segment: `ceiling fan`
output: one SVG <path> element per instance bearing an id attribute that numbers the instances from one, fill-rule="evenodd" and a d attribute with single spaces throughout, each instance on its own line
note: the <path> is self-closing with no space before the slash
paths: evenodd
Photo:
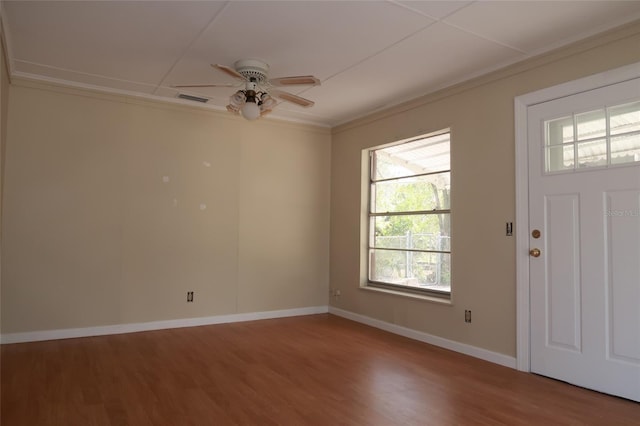
<path id="1" fill-rule="evenodd" d="M 180 88 L 227 87 L 240 87 L 244 84 L 244 89 L 237 90 L 230 98 L 227 110 L 235 114 L 241 114 L 246 120 L 254 120 L 269 113 L 277 103 L 274 97 L 305 107 L 313 106 L 314 102 L 291 93 L 273 88 L 275 87 L 304 85 L 315 86 L 320 84 L 320 80 L 311 75 L 303 76 L 293 76 L 268 79 L 269 64 L 257 59 L 244 59 L 235 62 L 233 68 L 218 64 L 210 65 L 239 81 L 235 84 L 210 84 L 188 85 L 177 85 L 172 87 Z"/>

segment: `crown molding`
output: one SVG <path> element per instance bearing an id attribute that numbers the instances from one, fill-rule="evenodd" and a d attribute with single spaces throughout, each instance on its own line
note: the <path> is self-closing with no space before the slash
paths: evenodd
<path id="1" fill-rule="evenodd" d="M 47 77 L 18 71 L 13 71 L 13 78 L 11 82 L 13 86 L 31 88 L 69 94 L 79 96 L 83 96 L 130 104 L 138 104 L 153 107 L 188 109 L 197 112 L 212 114 L 222 119 L 240 122 L 247 122 L 241 117 L 231 114 L 223 108 L 215 105 L 203 104 L 177 98 L 171 98 L 119 89 L 107 88 L 100 86 Z M 330 127 L 302 120 L 288 119 L 271 114 L 270 116 L 263 118 L 257 122 L 272 125 L 277 125 L 315 131 L 322 133 L 330 133 Z"/>

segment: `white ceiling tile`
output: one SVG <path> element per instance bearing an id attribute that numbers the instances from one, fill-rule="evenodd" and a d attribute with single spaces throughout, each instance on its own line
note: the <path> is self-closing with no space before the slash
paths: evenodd
<path id="1" fill-rule="evenodd" d="M 397 2 L 400 4 L 436 19 L 441 19 L 462 8 L 474 2 L 472 1 L 460 1 L 456 0 L 438 1 L 426 1 L 422 0 L 414 1 L 408 0 Z"/>
<path id="2" fill-rule="evenodd" d="M 312 74 L 324 79 L 392 45 L 403 38 L 433 22 L 433 20 L 387 2 L 336 2 L 332 1 L 290 2 L 231 2 L 168 78 L 166 84 L 174 84 L 188 82 L 218 81 L 227 82 L 226 78 L 209 68 L 209 63 L 220 63 L 230 66 L 237 60 L 245 58 L 261 58 L 271 65 L 271 77 Z"/>
<path id="3" fill-rule="evenodd" d="M 15 59 L 86 73 L 143 83 L 157 84 L 192 41 L 224 4 L 217 2 L 185 2 L 155 1 L 129 2 L 125 1 L 103 2 L 60 2 L 56 1 L 36 2 L 10 2 L 4 2 L 12 44 L 12 49 Z"/>
<path id="4" fill-rule="evenodd" d="M 482 1 L 476 2 L 447 17 L 444 21 L 476 34 L 528 52 L 538 51 L 550 47 L 556 47 L 559 42 L 579 36 L 584 37 L 591 34 L 595 28 L 599 28 L 610 23 L 640 17 L 640 1 L 583 1 Z"/>
<path id="5" fill-rule="evenodd" d="M 518 52 L 473 36 L 444 24 L 437 23 L 398 44 L 394 49 L 386 51 L 327 81 L 322 88 L 312 88 L 305 92 L 304 96 L 316 101 L 316 108 L 323 114 L 325 108 L 334 112 L 333 116 L 353 118 L 401 101 L 417 97 L 427 93 L 433 88 L 439 88 L 464 79 L 480 70 L 494 67 L 498 64 L 513 60 L 522 55 Z"/>

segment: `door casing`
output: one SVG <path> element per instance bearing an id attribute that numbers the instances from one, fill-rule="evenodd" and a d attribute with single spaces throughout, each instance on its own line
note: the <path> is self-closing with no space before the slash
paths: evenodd
<path id="1" fill-rule="evenodd" d="M 528 159 L 527 112 L 528 107 L 533 105 L 603 87 L 640 77 L 640 62 L 629 65 L 536 91 L 516 97 L 514 101 L 515 122 L 516 220 L 515 228 L 516 246 L 516 313 L 517 321 L 516 360 L 516 368 L 521 371 L 530 372 L 530 323 L 529 272 L 529 222 Z"/>

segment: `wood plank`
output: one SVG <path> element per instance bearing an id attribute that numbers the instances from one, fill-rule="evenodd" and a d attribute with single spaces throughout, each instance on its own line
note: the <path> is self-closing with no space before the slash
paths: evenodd
<path id="1" fill-rule="evenodd" d="M 524 373 L 395 335 L 327 314 L 310 316 L 65 340 L 4 345 L 1 349 L 1 425 L 101 425 L 397 425 L 520 425 L 543 424 L 566 425 L 640 425 L 640 404 L 594 392 L 531 374 Z"/>

